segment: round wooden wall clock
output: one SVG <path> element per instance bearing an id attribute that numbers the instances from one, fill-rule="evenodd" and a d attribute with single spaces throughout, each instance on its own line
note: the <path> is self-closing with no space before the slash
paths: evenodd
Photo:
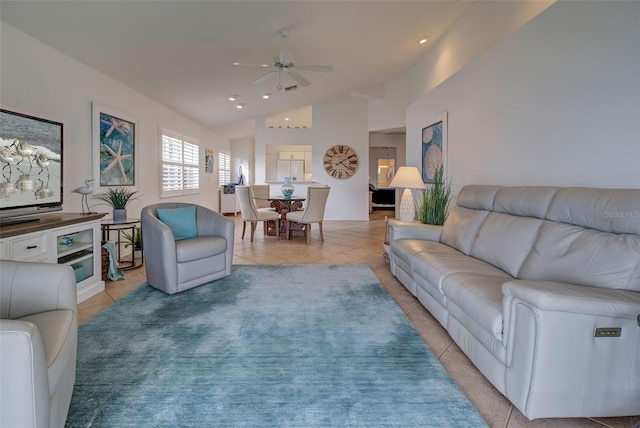
<path id="1" fill-rule="evenodd" d="M 338 179 L 347 179 L 353 176 L 357 170 L 359 165 L 359 160 L 355 151 L 350 147 L 346 145 L 336 145 L 332 147 L 324 154 L 323 165 L 327 173 L 332 177 Z"/>

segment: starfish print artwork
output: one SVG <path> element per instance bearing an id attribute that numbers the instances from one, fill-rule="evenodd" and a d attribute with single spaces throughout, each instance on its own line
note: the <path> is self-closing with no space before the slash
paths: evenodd
<path id="1" fill-rule="evenodd" d="M 121 173 L 123 182 L 129 181 L 129 178 L 123 164 L 123 160 L 133 159 L 133 154 L 122 154 L 122 148 L 123 144 L 122 140 L 115 140 L 114 143 L 119 143 L 118 147 L 117 152 L 107 145 L 103 143 L 102 147 L 111 155 L 113 160 L 109 163 L 107 167 L 102 170 L 102 174 L 107 175 L 114 167 L 118 166 Z"/>
<path id="2" fill-rule="evenodd" d="M 121 134 L 126 136 L 129 131 L 129 125 L 126 121 L 120 120 L 114 117 L 103 115 L 101 117 L 101 124 L 108 125 L 109 127 L 105 133 L 105 137 L 109 137 L 115 129 Z"/>
<path id="3" fill-rule="evenodd" d="M 99 168 L 100 174 L 100 186 L 109 186 L 134 185 L 135 146 L 135 123 L 127 121 L 103 112 L 101 112 L 99 118 L 100 140 L 99 144 L 100 152 Z"/>

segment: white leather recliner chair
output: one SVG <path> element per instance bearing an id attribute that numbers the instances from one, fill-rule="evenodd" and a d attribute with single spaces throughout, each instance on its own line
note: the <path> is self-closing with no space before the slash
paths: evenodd
<path id="1" fill-rule="evenodd" d="M 75 276 L 71 267 L 57 264 L 19 262 L 0 260 L 0 427 L 64 427 L 75 381 L 77 342 L 77 301 Z"/>

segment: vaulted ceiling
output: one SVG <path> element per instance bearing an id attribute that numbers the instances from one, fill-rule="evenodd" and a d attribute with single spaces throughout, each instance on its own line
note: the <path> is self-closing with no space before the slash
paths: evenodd
<path id="1" fill-rule="evenodd" d="M 320 101 L 366 91 L 403 74 L 448 29 L 471 3 L 463 1 L 82 1 L 4 1 L 0 2 L 0 18 L 10 25 L 151 98 L 211 128 L 300 107 Z M 294 63 L 332 65 L 334 73 L 307 71 L 300 72 L 312 85 L 291 91 L 277 90 L 278 77 L 256 84 L 252 83 L 270 69 L 234 66 L 233 62 L 271 64 L 283 45 L 277 31 L 288 28 L 287 50 L 294 53 Z M 244 107 L 239 109 L 226 98 L 235 94 Z M 296 85 L 289 75 L 282 74 L 282 86 Z M 429 37 L 426 44 L 417 43 L 421 37 Z M 268 101 L 261 97 L 266 93 L 272 93 Z"/>

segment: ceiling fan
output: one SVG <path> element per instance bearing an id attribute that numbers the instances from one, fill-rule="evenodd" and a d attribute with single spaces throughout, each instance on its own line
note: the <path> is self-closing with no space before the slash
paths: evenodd
<path id="1" fill-rule="evenodd" d="M 278 82 L 277 89 L 282 91 L 283 87 L 281 81 L 283 72 L 291 78 L 300 85 L 304 87 L 311 85 L 311 82 L 301 75 L 298 71 L 333 72 L 333 67 L 324 65 L 298 65 L 293 63 L 293 53 L 286 50 L 286 41 L 289 31 L 288 29 L 282 29 L 277 33 L 282 39 L 282 48 L 278 56 L 273 59 L 272 69 L 255 80 L 253 84 L 259 84 L 273 77 L 278 77 Z M 262 64 L 251 64 L 234 62 L 233 65 L 242 66 L 250 66 L 269 67 Z"/>

